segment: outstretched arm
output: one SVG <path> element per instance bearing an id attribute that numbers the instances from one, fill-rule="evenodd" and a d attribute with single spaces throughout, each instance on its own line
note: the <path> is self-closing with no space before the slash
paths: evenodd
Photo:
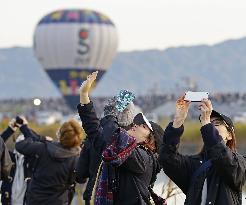
<path id="1" fill-rule="evenodd" d="M 1 137 L 5 143 L 9 138 L 10 137 L 11 137 L 17 129 L 16 125 L 15 124 L 15 120 L 14 118 L 11 120 L 10 121 L 7 128 L 2 132 Z"/>
<path id="2" fill-rule="evenodd" d="M 98 118 L 94 109 L 93 103 L 91 102 L 89 97 L 89 93 L 93 84 L 96 79 L 97 75 L 97 71 L 89 75 L 88 74 L 87 80 L 84 81 L 81 86 L 80 91 L 80 103 L 77 107 L 80 118 L 81 119 L 83 128 L 89 139 L 91 140 L 94 147 L 98 152 L 102 152 L 105 146 L 105 143 L 102 137 L 102 129 L 100 125 L 100 122 Z"/>
<path id="3" fill-rule="evenodd" d="M 188 156 L 184 156 L 178 153 L 178 146 L 180 142 L 180 139 L 184 131 L 183 124 L 187 116 L 190 102 L 184 100 L 184 95 L 177 100 L 176 105 L 176 111 L 174 121 L 170 123 L 165 130 L 163 138 L 163 143 L 161 147 L 160 156 L 160 162 L 163 167 L 164 172 L 166 173 L 168 177 L 172 179 L 182 190 L 185 194 L 187 192 L 191 175 L 192 174 L 190 158 Z"/>
<path id="4" fill-rule="evenodd" d="M 16 150 L 22 154 L 24 155 L 31 156 L 36 155 L 34 154 L 41 155 L 45 145 L 43 142 L 41 142 L 39 137 L 29 128 L 27 124 L 28 124 L 27 120 L 25 118 L 21 118 L 23 123 L 19 124 L 20 128 L 20 130 L 24 136 L 25 138 L 25 139 L 17 143 L 16 144 Z"/>

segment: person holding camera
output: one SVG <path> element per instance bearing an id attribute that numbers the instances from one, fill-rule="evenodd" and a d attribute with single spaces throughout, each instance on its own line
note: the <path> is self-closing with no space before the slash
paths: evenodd
<path id="1" fill-rule="evenodd" d="M 163 167 L 164 172 L 170 177 L 183 192 L 186 196 L 185 204 L 190 205 L 238 205 L 242 203 L 242 188 L 245 182 L 246 161 L 244 157 L 236 152 L 236 142 L 234 126 L 230 118 L 214 110 L 213 109 L 211 101 L 207 99 L 202 100 L 199 107 L 201 113 L 200 117 L 201 127 L 201 134 L 204 144 L 202 151 L 198 154 L 193 156 L 184 156 L 178 152 L 178 146 L 180 142 L 180 138 L 184 131 L 184 122 L 188 114 L 190 102 L 184 100 L 184 96 L 177 100 L 176 105 L 176 111 L 174 119 L 167 127 L 165 130 L 163 138 L 163 143 L 160 154 L 160 161 Z"/>
<path id="2" fill-rule="evenodd" d="M 70 120 L 62 124 L 57 133 L 58 142 L 38 139 L 36 135 L 29 129 L 25 118 L 22 118 L 23 122 L 19 127 L 25 138 L 23 141 L 16 143 L 16 150 L 26 156 L 37 156 L 38 160 L 30 183 L 27 189 L 26 205 L 31 205 L 44 204 L 61 205 L 70 204 L 73 194 L 75 179 L 75 169 L 80 150 L 80 146 L 83 134 L 80 126 L 78 122 L 74 120 Z"/>
<path id="3" fill-rule="evenodd" d="M 158 138 L 162 136 L 163 129 L 155 123 L 150 123 L 142 113 L 140 113 L 134 117 L 133 122 L 130 129 L 127 130 L 120 127 L 119 124 L 121 120 L 118 119 L 118 110 L 111 104 L 105 106 L 104 111 L 105 116 L 101 121 L 97 118 L 92 103 L 89 98 L 89 91 L 93 82 L 95 81 L 97 75 L 97 71 L 88 76 L 86 81 L 81 85 L 80 102 L 78 106 L 78 110 L 84 130 L 91 139 L 94 147 L 102 152 L 103 161 L 97 174 L 97 180 L 95 184 L 93 195 L 94 195 L 94 204 L 103 205 L 110 204 L 123 205 L 127 204 L 131 205 L 138 204 L 151 204 L 150 199 L 151 192 L 149 189 L 151 188 L 151 184 L 155 181 L 156 175 L 160 170 L 157 153 L 159 147 Z M 129 100 L 126 104 L 127 100 L 122 103 L 121 107 L 122 112 L 130 105 Z M 165 204 L 164 200 L 159 204 Z M 130 93 L 126 93 L 129 98 Z"/>
<path id="4" fill-rule="evenodd" d="M 30 177 L 29 175 L 27 176 L 28 171 L 27 170 L 27 164 L 25 159 L 24 156 L 19 153 L 14 149 L 13 151 L 9 151 L 10 156 L 13 162 L 13 166 L 12 166 L 10 174 L 8 178 L 3 180 L 2 182 L 1 189 L 1 203 L 4 205 L 12 205 L 10 204 L 23 205 L 24 203 L 24 199 L 27 185 L 25 179 Z M 14 134 L 18 127 L 16 123 L 16 119 L 14 117 L 9 123 L 8 128 L 2 132 L 1 137 L 4 141 L 5 142 Z M 15 142 L 21 141 L 20 140 L 24 139 L 23 135 L 19 135 Z"/>
<path id="5" fill-rule="evenodd" d="M 28 184 L 30 182 L 32 174 L 34 170 L 38 159 L 34 156 L 25 156 L 20 153 L 15 149 L 13 151 L 9 151 L 10 156 L 13 162 L 13 165 L 11 169 L 10 174 L 8 178 L 2 181 L 1 190 L 1 201 L 2 205 L 9 205 L 13 204 L 18 205 L 23 205 L 25 202 L 25 195 Z M 17 130 L 23 123 L 23 119 L 18 116 L 10 121 L 8 126 L 1 135 L 1 138 L 6 142 Z M 41 141 L 46 139 L 50 140 L 50 138 L 41 136 L 36 133 L 32 130 L 30 130 L 34 136 L 35 134 L 37 139 Z M 15 140 L 16 143 L 24 139 L 24 137 L 21 133 Z"/>

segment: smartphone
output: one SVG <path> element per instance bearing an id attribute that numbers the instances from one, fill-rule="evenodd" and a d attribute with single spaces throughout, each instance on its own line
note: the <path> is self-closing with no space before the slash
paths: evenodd
<path id="1" fill-rule="evenodd" d="M 188 91 L 185 93 L 185 97 L 184 100 L 194 102 L 201 102 L 203 98 L 204 99 L 208 99 L 209 93 L 207 92 L 196 92 Z"/>

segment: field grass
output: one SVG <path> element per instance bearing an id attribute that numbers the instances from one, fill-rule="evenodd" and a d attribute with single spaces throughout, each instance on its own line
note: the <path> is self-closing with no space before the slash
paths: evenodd
<path id="1" fill-rule="evenodd" d="M 200 142 L 201 140 L 201 136 L 200 131 L 201 125 L 198 121 L 194 121 L 190 120 L 191 121 L 186 121 L 184 125 L 185 129 L 184 133 L 182 137 L 182 141 L 185 142 L 189 143 L 190 142 Z M 246 145 L 246 124 L 240 123 L 235 123 L 235 129 L 236 133 L 237 143 L 244 144 Z M 160 121 L 160 125 L 164 128 L 168 125 L 169 121 L 167 119 L 163 119 Z"/>
<path id="2" fill-rule="evenodd" d="M 200 131 L 201 125 L 199 122 L 195 121 L 188 121 L 184 123 L 185 129 L 184 133 L 182 137 L 182 142 L 187 143 L 192 143 L 196 142 L 197 143 L 201 142 L 201 136 Z M 38 125 L 30 122 L 29 127 L 30 127 L 38 133 L 45 136 L 49 136 L 53 138 L 55 138 L 56 134 L 57 131 L 60 125 L 61 124 L 43 125 Z M 235 126 L 236 133 L 237 143 L 240 144 L 246 145 L 246 124 L 238 123 L 236 123 Z M 0 134 L 8 125 L 8 121 L 3 121 L 1 122 L 0 123 Z M 160 121 L 160 125 L 164 128 L 168 125 L 169 121 L 168 119 L 164 119 Z"/>

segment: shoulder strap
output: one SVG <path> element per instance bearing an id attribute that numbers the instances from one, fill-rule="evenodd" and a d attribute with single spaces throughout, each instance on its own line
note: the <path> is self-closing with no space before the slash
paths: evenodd
<path id="1" fill-rule="evenodd" d="M 154 189 L 152 189 L 157 177 L 157 174 L 160 172 L 161 168 L 158 164 L 158 160 L 156 158 L 157 156 L 150 151 L 148 152 L 151 157 L 153 161 L 153 168 L 151 180 L 150 184 L 151 183 L 148 188 L 149 191 L 152 199 L 153 199 L 155 205 L 166 205 L 166 200 L 163 198 L 157 195 L 153 190 Z"/>
<path id="2" fill-rule="evenodd" d="M 76 168 L 76 165 L 79 157 L 77 156 L 76 156 L 73 158 L 71 171 L 68 179 L 68 184 L 67 184 L 70 188 L 74 186 L 74 184 L 76 176 L 76 170 L 75 172 Z"/>
<path id="3" fill-rule="evenodd" d="M 159 173 L 161 169 L 161 168 L 159 164 L 158 165 L 158 160 L 156 154 L 152 153 L 151 151 L 147 151 L 150 156 L 151 156 L 153 163 L 153 167 L 151 181 L 150 180 L 151 186 L 152 186 L 156 180 L 158 172 Z"/>
<path id="4" fill-rule="evenodd" d="M 212 165 L 212 164 L 211 160 L 208 160 L 202 164 L 193 174 L 191 180 L 191 184 L 194 184 L 196 178 L 205 171 L 207 171 Z"/>

